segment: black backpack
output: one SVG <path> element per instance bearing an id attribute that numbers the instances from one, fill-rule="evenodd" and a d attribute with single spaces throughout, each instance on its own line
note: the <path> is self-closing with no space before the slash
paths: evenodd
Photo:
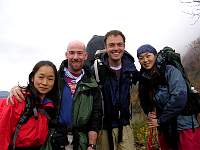
<path id="1" fill-rule="evenodd" d="M 98 35 L 94 35 L 89 41 L 86 47 L 86 49 L 88 53 L 88 58 L 86 62 L 86 65 L 90 67 L 94 72 L 95 78 L 98 84 L 101 85 L 100 81 L 102 81 L 105 79 L 100 79 L 100 77 L 104 77 L 105 75 L 105 69 L 101 61 L 101 59 L 100 59 L 102 55 L 106 52 L 105 49 L 104 40 L 104 36 Z"/>
<path id="2" fill-rule="evenodd" d="M 86 62 L 86 66 L 87 64 L 90 68 L 93 64 L 95 59 L 96 51 L 98 51 L 97 53 L 104 49 L 105 49 L 104 40 L 104 36 L 98 35 L 94 35 L 89 41 L 86 47 L 86 49 L 88 53 L 88 58 Z"/>
<path id="3" fill-rule="evenodd" d="M 160 72 L 164 75 L 165 69 L 167 64 L 168 65 L 172 65 L 178 69 L 182 74 L 183 78 L 184 78 L 187 85 L 188 97 L 187 103 L 183 111 L 182 110 L 182 115 L 189 115 L 196 114 L 200 113 L 200 94 L 196 91 L 191 88 L 191 85 L 187 75 L 181 62 L 181 59 L 180 54 L 175 52 L 175 50 L 170 47 L 164 47 L 163 49 L 158 52 L 157 57 L 157 61 L 156 59 L 157 66 Z"/>

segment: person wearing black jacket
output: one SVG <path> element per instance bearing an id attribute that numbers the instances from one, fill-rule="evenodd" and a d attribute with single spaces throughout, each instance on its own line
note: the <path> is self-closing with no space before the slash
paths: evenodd
<path id="1" fill-rule="evenodd" d="M 134 63 L 134 59 L 125 49 L 125 38 L 124 34 L 120 31 L 116 30 L 110 30 L 104 37 L 104 41 L 106 53 L 100 56 L 100 59 L 102 63 L 98 68 L 99 76 L 100 80 L 99 84 L 103 93 L 104 109 L 103 130 L 101 131 L 101 135 L 98 142 L 99 144 L 98 150 L 135 150 L 133 134 L 132 126 L 131 128 L 130 123 L 131 114 L 129 109 L 130 103 L 130 95 L 131 87 L 137 82 L 138 72 L 136 68 Z"/>

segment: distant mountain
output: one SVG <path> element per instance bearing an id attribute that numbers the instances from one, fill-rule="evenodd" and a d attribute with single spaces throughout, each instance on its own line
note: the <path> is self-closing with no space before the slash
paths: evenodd
<path id="1" fill-rule="evenodd" d="M 0 98 L 4 98 L 8 96 L 9 94 L 9 92 L 7 91 L 0 91 Z"/>

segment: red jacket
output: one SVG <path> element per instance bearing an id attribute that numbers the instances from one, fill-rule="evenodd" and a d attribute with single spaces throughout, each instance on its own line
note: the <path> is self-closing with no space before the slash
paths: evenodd
<path id="1" fill-rule="evenodd" d="M 26 102 L 25 101 L 21 102 L 18 102 L 15 97 L 14 100 L 14 105 L 6 105 L 6 99 L 0 100 L 0 150 L 8 150 L 8 146 L 12 143 L 13 137 L 16 127 L 21 115 L 22 114 L 25 107 Z M 16 147 L 37 147 L 43 144 L 44 144 L 45 141 L 47 137 L 48 131 L 48 121 L 46 115 L 39 112 L 38 113 L 38 120 L 35 120 L 34 116 L 30 117 L 26 123 L 22 125 L 17 136 L 16 143 Z M 44 105 L 42 106 L 44 107 L 53 107 L 52 103 L 48 103 Z"/>

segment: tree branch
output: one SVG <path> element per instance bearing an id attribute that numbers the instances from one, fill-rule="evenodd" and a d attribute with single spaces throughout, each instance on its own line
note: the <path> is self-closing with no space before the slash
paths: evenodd
<path id="1" fill-rule="evenodd" d="M 185 14 L 191 15 L 194 19 L 195 17 L 195 20 L 193 24 L 194 24 L 198 21 L 200 20 L 200 0 L 181 0 L 179 1 L 183 4 L 187 4 L 187 7 L 190 7 L 194 9 L 190 11 L 192 12 L 184 11 Z"/>

